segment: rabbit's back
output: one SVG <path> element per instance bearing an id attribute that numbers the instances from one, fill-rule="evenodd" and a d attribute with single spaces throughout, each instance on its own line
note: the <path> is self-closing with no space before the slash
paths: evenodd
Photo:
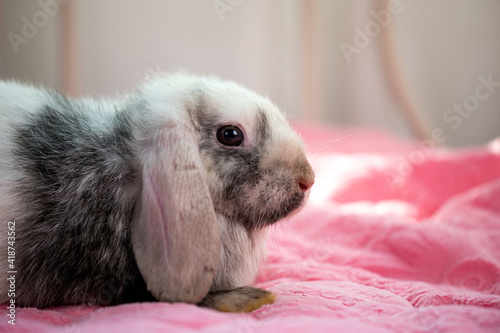
<path id="1" fill-rule="evenodd" d="M 9 198 L 0 204 L 2 238 L 7 235 L 7 223 L 15 221 L 15 268 L 17 272 L 15 298 L 21 305 L 44 306 L 85 302 L 101 304 L 113 304 L 148 296 L 134 262 L 130 244 L 130 221 L 138 191 L 138 174 L 134 158 L 131 122 L 126 112 L 118 112 L 110 105 L 89 100 L 73 101 L 54 93 L 14 84 L 3 83 L 0 87 L 0 115 L 2 119 L 2 158 L 0 183 L 2 198 Z M 2 268 L 2 274 L 8 270 Z"/>
<path id="2" fill-rule="evenodd" d="M 20 210 L 20 199 L 16 194 L 14 190 L 15 182 L 14 180 L 20 177 L 20 170 L 16 169 L 16 162 L 13 153 L 15 146 L 14 139 L 15 131 L 15 127 L 23 123 L 43 105 L 46 94 L 42 91 L 31 86 L 24 85 L 14 82 L 0 81 L 0 199 L 0 250 L 3 255 L 0 258 L 0 302 L 5 301 L 8 293 L 9 285 L 7 278 L 8 258 L 7 253 L 8 239 L 16 250 L 15 220 Z M 19 254 L 19 250 L 16 255 L 10 256 L 11 262 L 15 264 L 15 259 Z M 12 230 L 8 229 L 8 222 L 12 222 L 10 226 Z M 8 238 L 8 232 L 10 232 L 10 238 Z M 10 267 L 15 269 L 16 265 Z"/>

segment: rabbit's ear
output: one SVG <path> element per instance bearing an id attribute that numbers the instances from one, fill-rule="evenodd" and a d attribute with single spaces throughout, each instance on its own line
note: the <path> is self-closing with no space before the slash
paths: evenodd
<path id="1" fill-rule="evenodd" d="M 213 281 L 220 260 L 221 242 L 216 216 L 205 178 L 198 148 L 197 137 L 191 127 L 179 125 L 168 125 L 156 131 L 144 148 L 142 160 L 142 196 L 131 226 L 133 252 L 139 269 L 152 295 L 160 301 L 197 303 L 207 294 Z"/>

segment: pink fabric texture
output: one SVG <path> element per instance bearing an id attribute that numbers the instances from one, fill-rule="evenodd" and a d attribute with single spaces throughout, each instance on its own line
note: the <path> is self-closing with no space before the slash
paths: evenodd
<path id="1" fill-rule="evenodd" d="M 67 306 L 41 310 L 32 308 L 16 309 L 16 326 L 9 325 L 4 305 L 0 325 L 1 332 L 306 332 L 500 332 L 500 138 L 482 147 L 457 150 L 437 148 L 430 142 L 419 144 L 404 143 L 384 134 L 366 130 L 343 131 L 304 125 L 296 127 L 306 141 L 311 162 L 316 172 L 316 181 L 308 203 L 301 212 L 271 228 L 267 262 L 263 263 L 255 285 L 272 291 L 278 296 L 275 304 L 265 306 L 249 314 L 226 314 L 185 304 L 149 303 L 129 304 L 112 307 Z"/>

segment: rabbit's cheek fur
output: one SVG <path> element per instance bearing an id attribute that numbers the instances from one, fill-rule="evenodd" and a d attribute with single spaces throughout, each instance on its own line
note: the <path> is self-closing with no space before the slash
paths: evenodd
<path id="1" fill-rule="evenodd" d="M 248 230 L 265 227 L 283 218 L 300 206 L 304 198 L 304 193 L 297 188 L 292 178 L 288 176 L 286 171 L 280 172 L 273 170 L 261 170 L 257 168 L 249 171 L 244 177 L 239 174 L 232 175 L 232 179 L 223 192 L 221 203 L 218 207 L 224 214 L 233 220 L 238 222 L 245 226 Z M 239 170 L 244 169 L 244 163 L 241 163 Z"/>
<path id="2" fill-rule="evenodd" d="M 298 185 L 298 179 L 314 179 L 314 174 L 304 157 L 297 162 L 284 163 L 276 159 L 265 159 L 266 153 L 266 143 L 250 149 L 220 151 L 216 154 L 212 154 L 213 148 L 201 153 L 205 156 L 207 172 L 210 180 L 212 198 L 217 213 L 224 215 L 232 221 L 242 224 L 247 230 L 263 228 L 285 217 L 301 206 L 305 200 L 306 194 Z"/>

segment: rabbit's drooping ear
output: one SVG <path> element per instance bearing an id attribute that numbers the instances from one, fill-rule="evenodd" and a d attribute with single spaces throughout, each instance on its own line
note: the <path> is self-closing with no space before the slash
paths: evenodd
<path id="1" fill-rule="evenodd" d="M 213 281 L 220 260 L 221 242 L 215 212 L 204 175 L 195 133 L 191 126 L 169 124 L 157 130 L 148 140 L 142 154 L 142 195 L 138 208 L 131 225 L 133 252 L 139 269 L 152 295 L 160 301 L 197 303 L 207 294 Z"/>

